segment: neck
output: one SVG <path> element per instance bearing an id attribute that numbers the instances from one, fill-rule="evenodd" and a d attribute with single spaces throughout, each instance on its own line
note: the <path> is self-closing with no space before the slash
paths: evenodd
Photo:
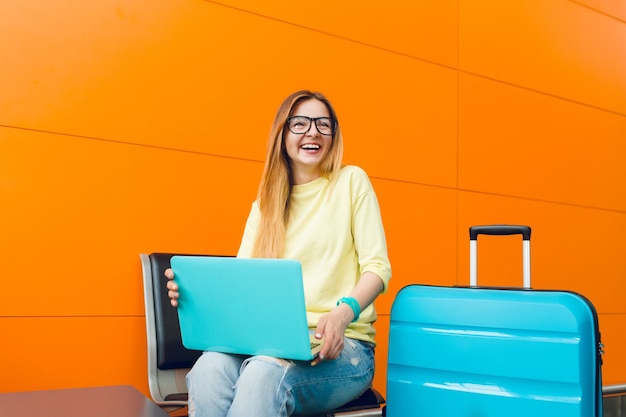
<path id="1" fill-rule="evenodd" d="M 321 174 L 319 170 L 315 169 L 315 170 L 306 171 L 302 170 L 294 170 L 293 175 L 294 185 L 300 185 L 308 183 L 313 181 L 321 177 Z"/>

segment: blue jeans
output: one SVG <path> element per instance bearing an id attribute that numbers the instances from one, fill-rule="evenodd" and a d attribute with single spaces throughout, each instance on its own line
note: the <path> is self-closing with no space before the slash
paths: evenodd
<path id="1" fill-rule="evenodd" d="M 365 391 L 371 384 L 374 373 L 374 350 L 371 344 L 346 338 L 343 351 L 336 360 L 326 360 L 313 367 L 310 362 L 285 360 L 263 356 L 247 356 L 210 352 L 206 352 L 200 357 L 187 376 L 187 382 L 189 393 L 189 417 L 286 417 L 294 414 L 322 412 L 338 407 L 355 398 Z"/>

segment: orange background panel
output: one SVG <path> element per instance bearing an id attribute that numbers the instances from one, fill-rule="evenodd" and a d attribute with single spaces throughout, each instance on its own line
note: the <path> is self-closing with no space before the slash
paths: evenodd
<path id="1" fill-rule="evenodd" d="M 0 121 L 5 124 L 96 136 L 100 133 L 111 133 L 129 121 L 129 115 L 158 105 L 166 106 L 171 83 L 175 80 L 155 76 L 167 61 L 159 63 L 157 51 L 170 37 L 173 29 L 179 24 L 181 9 L 189 2 L 150 1 L 101 1 L 94 3 L 78 3 L 66 0 L 48 3 L 35 0 L 15 1 L 10 0 L 0 3 L 0 13 L 5 34 L 10 34 L 10 41 L 0 43 L 5 64 L 0 70 L 3 76 L 13 81 L 3 85 L 4 99 L 1 104 Z M 161 101 L 143 101 L 147 96 L 137 96 L 143 85 L 149 85 Z M 106 91 L 117 93 L 103 100 L 101 96 Z M 145 121 L 134 119 L 137 124 L 146 125 Z M 160 119 L 151 113 L 152 121 Z M 128 114 L 122 121 L 120 114 Z"/>
<path id="2" fill-rule="evenodd" d="M 577 3 L 584 5 L 600 12 L 624 21 L 626 21 L 626 3 L 622 1 L 610 0 L 576 0 L 576 4 Z"/>
<path id="3" fill-rule="evenodd" d="M 303 88 L 319 88 L 333 98 L 346 129 L 346 161 L 359 161 L 371 174 L 391 177 L 450 186 L 455 185 L 456 107 L 456 74 L 451 70 L 311 30 L 200 1 L 181 24 L 168 27 L 171 38 L 161 45 L 156 38 L 147 43 L 148 33 L 125 40 L 101 40 L 99 31 L 80 33 L 85 27 L 78 26 L 74 35 L 82 40 L 81 48 L 72 49 L 65 55 L 54 56 L 32 69 L 15 48 L 15 62 L 24 64 L 25 72 L 16 67 L 10 77 L 17 84 L 7 102 L 13 103 L 0 118 L 0 123 L 91 137 L 260 160 L 264 159 L 266 138 L 275 111 L 283 98 L 293 90 Z M 324 65 L 299 65 L 297 71 L 284 71 L 269 84 L 267 79 L 277 67 L 290 68 L 316 56 L 317 51 L 324 51 Z M 402 146 L 378 146 L 378 158 L 369 163 L 370 146 L 364 146 L 364 137 L 377 138 L 375 143 L 384 144 L 402 141 Z M 102 30 L 121 31 L 126 23 L 123 18 L 114 19 L 102 17 Z M 398 91 L 403 91 L 408 104 L 394 105 L 393 110 L 382 110 L 373 103 L 398 103 Z M 66 35 L 61 34 L 46 40 L 50 49 L 62 47 Z M 93 45 L 109 41 L 110 54 L 94 51 Z M 46 106 L 33 113 L 32 93 L 46 94 L 35 101 Z M 261 36 L 245 36 L 240 27 L 257 28 Z M 150 36 L 158 36 L 151 24 L 136 28 L 132 32 L 150 31 Z M 41 91 L 38 84 L 57 85 L 55 89 Z M 57 68 L 51 73 L 45 71 L 51 65 Z M 117 64 L 110 69 L 106 59 Z M 315 50 L 301 46 L 316 45 Z M 95 70 L 79 71 L 86 66 Z M 25 35 L 19 42 L 28 43 Z"/>
<path id="4" fill-rule="evenodd" d="M 142 293 L 138 257 L 140 252 L 167 251 L 235 254 L 250 206 L 256 195 L 256 187 L 261 165 L 257 163 L 163 149 L 0 128 L 0 175 L 3 180 L 2 198 L 12 203 L 5 205 L 0 221 L 0 247 L 5 275 L 19 279 L 22 297 L 9 297 L 0 307 L 0 315 L 127 314 L 143 314 Z"/>
<path id="5" fill-rule="evenodd" d="M 459 123 L 459 184 L 461 188 L 529 198 L 626 211 L 626 204 L 623 191 L 626 176 L 626 164 L 622 161 L 626 151 L 624 136 L 626 129 L 626 117 L 603 111 L 538 93 L 462 73 L 459 84 L 460 98 Z"/>
<path id="6" fill-rule="evenodd" d="M 353 0 L 338 2 L 330 0 L 322 0 L 309 7 L 299 8 L 288 2 L 254 2 L 238 0 L 226 0 L 221 2 L 210 1 L 215 4 L 222 4 L 272 19 L 307 28 L 347 40 L 396 53 L 456 68 L 457 58 L 457 0 L 449 0 L 409 2 L 401 0 L 396 0 L 385 2 L 370 2 L 366 3 Z M 302 44 L 302 50 L 320 50 L 318 45 L 310 45 Z"/>
<path id="7" fill-rule="evenodd" d="M 428 64 L 381 54 L 373 59 L 367 71 L 367 79 L 357 85 L 352 81 L 345 86 L 343 94 L 338 94 L 337 109 L 345 138 L 345 162 L 361 165 L 370 175 L 375 176 L 419 183 L 452 187 L 456 185 L 456 160 L 457 76 L 453 71 Z M 348 88 L 351 94 L 344 95 Z M 394 74 L 387 77 L 381 74 Z"/>
<path id="8" fill-rule="evenodd" d="M 392 278 L 389 284 L 388 293 L 378 297 L 376 306 L 379 313 L 389 314 L 396 293 L 405 285 L 418 283 L 422 284 L 451 285 L 456 281 L 456 192 L 448 189 L 429 187 L 394 181 L 373 179 L 373 184 L 380 202 L 388 244 L 388 250 L 392 268 Z M 429 256 L 435 252 L 438 256 Z"/>
<path id="9" fill-rule="evenodd" d="M 592 11 L 583 5 L 569 0 L 529 0 L 510 2 L 503 2 L 491 0 L 460 0 L 459 57 L 459 66 L 461 70 L 499 80 L 623 114 L 626 110 L 626 54 L 626 26 L 623 20 Z"/>
<path id="10" fill-rule="evenodd" d="M 32 318 L 14 317 L 0 317 L 0 326 L 3 332 L 2 355 L 0 355 L 0 366 L 3 370 L 2 392 L 9 392 L 94 386 L 116 385 L 122 383 L 132 385 L 148 396 L 145 321 L 142 316 L 98 317 L 36 317 Z"/>

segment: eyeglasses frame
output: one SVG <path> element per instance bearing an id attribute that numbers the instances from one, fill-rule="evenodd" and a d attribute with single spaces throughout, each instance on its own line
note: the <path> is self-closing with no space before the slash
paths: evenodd
<path id="1" fill-rule="evenodd" d="M 327 116 L 321 117 L 313 118 L 306 116 L 301 116 L 295 115 L 297 116 L 291 116 L 286 119 L 285 125 L 291 133 L 301 135 L 308 133 L 314 124 L 316 129 L 321 135 L 328 136 L 333 136 L 336 132 L 338 124 L 337 120 L 331 117 L 325 117 Z M 289 126 L 289 122 L 295 118 L 304 118 L 309 120 L 310 124 L 308 129 L 304 132 L 293 132 Z M 317 121 L 321 119 L 328 119 L 332 125 L 332 129 L 331 133 L 322 133 L 317 125 Z"/>

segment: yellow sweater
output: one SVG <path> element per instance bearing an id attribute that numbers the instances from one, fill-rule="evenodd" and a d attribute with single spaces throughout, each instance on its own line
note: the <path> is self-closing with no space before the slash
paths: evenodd
<path id="1" fill-rule="evenodd" d="M 319 317 L 334 308 L 340 298 L 349 294 L 364 272 L 369 271 L 381 277 L 386 292 L 391 273 L 391 268 L 387 253 L 386 240 L 378 202 L 373 188 L 365 171 L 355 166 L 346 166 L 341 169 L 336 183 L 332 190 L 328 179 L 323 177 L 306 184 L 293 186 L 291 209 L 285 244 L 285 258 L 299 260 L 302 265 L 309 328 L 315 328 Z M 361 312 L 358 322 L 351 324 L 345 332 L 347 337 L 374 343 L 375 330 L 371 324 L 378 318 L 373 304 Z M 258 203 L 254 201 L 249 215 L 238 254 L 239 257 L 250 257 L 260 217 Z"/>

